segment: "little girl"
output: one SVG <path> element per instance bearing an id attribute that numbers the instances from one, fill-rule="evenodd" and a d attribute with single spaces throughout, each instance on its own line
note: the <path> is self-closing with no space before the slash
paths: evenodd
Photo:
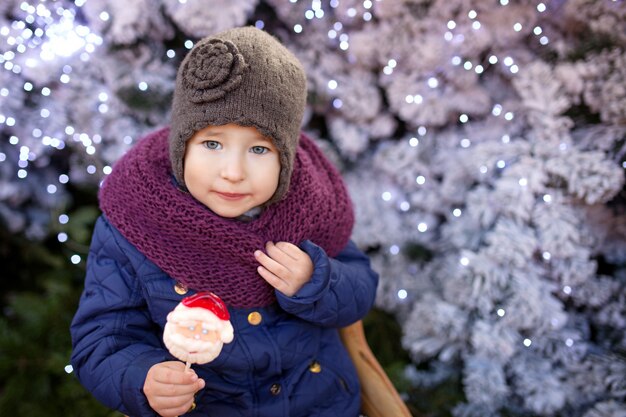
<path id="1" fill-rule="evenodd" d="M 359 385 L 354 367 L 339 338 L 337 329 L 361 319 L 373 305 L 378 278 L 367 258 L 350 240 L 354 219 L 351 203 L 339 174 L 310 139 L 299 133 L 306 101 L 306 78 L 300 62 L 283 45 L 261 30 L 249 27 L 233 29 L 202 40 L 189 53 L 178 70 L 170 126 L 142 138 L 116 165 L 99 192 L 102 214 L 96 223 L 88 260 L 85 288 L 71 327 L 73 342 L 72 364 L 81 383 L 106 405 L 131 416 L 309 417 L 313 416 L 356 417 L 359 413 Z M 161 341 L 167 314 L 185 297 L 200 291 L 210 291 L 218 295 L 228 307 L 235 337 L 212 362 L 185 371 L 185 364 L 171 356 Z"/>

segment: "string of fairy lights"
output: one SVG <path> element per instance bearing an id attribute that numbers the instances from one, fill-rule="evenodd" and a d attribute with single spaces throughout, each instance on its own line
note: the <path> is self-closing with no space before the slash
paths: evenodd
<path id="1" fill-rule="evenodd" d="M 59 89 L 70 88 L 75 75 L 70 60 L 77 56 L 82 61 L 87 63 L 103 44 L 103 38 L 91 30 L 88 24 L 80 21 L 80 10 L 88 0 L 60 2 L 42 2 L 24 1 L 19 5 L 19 15 L 8 25 L 0 27 L 0 70 L 11 72 L 13 82 L 0 86 L 0 100 L 20 99 L 25 94 L 37 103 L 37 96 L 53 101 Z M 33 125 L 33 120 L 24 120 L 17 114 L 12 114 L 0 105 L 0 128 L 8 133 L 8 143 L 18 149 L 19 155 L 14 173 L 18 179 L 27 179 L 29 169 L 38 156 L 28 145 L 29 141 L 38 141 L 51 151 L 64 149 L 68 140 L 82 144 L 86 155 L 97 157 L 98 147 L 102 139 L 98 134 L 90 135 L 68 125 L 61 131 L 46 131 L 37 127 L 30 130 L 28 138 L 10 132 L 29 131 L 20 125 Z M 327 37 L 340 50 L 350 54 L 349 25 L 335 19 L 333 9 L 340 7 L 340 0 L 288 0 L 293 4 L 307 4 L 302 16 L 302 22 L 293 25 L 292 30 L 296 35 L 305 36 L 307 32 L 307 21 L 325 19 L 328 23 Z M 476 10 L 469 10 L 465 16 L 442 22 L 441 32 L 444 40 L 458 50 L 467 37 L 467 30 L 479 31 L 488 29 Z M 451 56 L 450 65 L 481 75 L 493 66 L 503 68 L 513 76 L 523 70 L 513 57 L 491 54 L 482 62 L 474 62 L 459 55 Z M 348 8 L 346 12 L 349 19 L 361 18 L 365 23 L 375 20 L 375 3 L 382 0 L 365 0 L 357 7 Z M 27 76 L 30 72 L 48 68 L 60 68 L 58 75 L 49 85 L 37 85 Z M 392 191 L 384 191 L 380 197 L 386 202 L 395 203 L 402 212 L 410 211 L 410 203 L 401 197 L 397 203 Z M 68 173 L 61 173 L 56 184 L 43 184 L 45 193 L 54 194 L 71 179 Z M 511 122 L 516 115 L 501 104 L 494 104 L 490 114 Z M 427 106 L 429 101 L 422 94 L 407 92 L 405 99 L 406 105 Z M 542 26 L 537 25 L 530 30 L 540 46 L 547 46 L 551 41 Z M 411 147 L 416 148 L 429 132 L 427 126 L 420 126 L 408 140 Z M 397 57 L 390 57 L 381 69 L 383 76 L 392 76 L 401 63 Z M 103 114 L 109 111 L 107 92 L 94 92 L 99 103 L 97 110 Z M 433 75 L 425 79 L 426 87 L 434 90 L 443 88 L 445 81 Z M 39 115 L 44 121 L 54 117 L 55 108 L 40 108 Z M 340 87 L 338 79 L 329 79 L 326 85 L 331 94 Z M 522 21 L 513 23 L 510 30 L 516 34 L 526 29 Z M 417 232 L 425 233 L 432 228 L 423 220 L 416 225 Z M 459 138 L 459 146 L 464 149 L 472 147 L 472 138 Z M 62 213 L 57 218 L 58 225 L 66 225 L 70 220 L 68 213 Z M 544 2 L 536 2 L 536 12 L 543 15 L 548 9 Z M 420 174 L 414 179 L 417 185 L 424 186 L 430 179 Z M 344 105 L 340 97 L 331 97 L 331 103 L 338 110 Z M 97 17 L 105 22 L 116 18 L 103 10 Z M 399 289 L 396 294 L 400 301 L 409 297 L 407 289 Z M 399 255 L 400 245 L 393 244 L 387 249 L 391 255 Z M 458 120 L 461 124 L 471 123 L 469 115 L 460 113 Z M 137 90 L 145 91 L 151 87 L 146 81 L 139 81 Z M 89 175 L 100 174 L 94 164 L 85 167 Z M 70 237 L 62 230 L 56 238 L 64 244 Z M 72 254 L 70 258 L 75 265 L 83 261 L 80 254 Z M 457 207 L 451 212 L 454 219 L 462 216 L 463 210 Z M 461 256 L 459 260 L 460 266 L 469 267 L 469 258 Z M 0 150 L 0 163 L 8 163 L 8 155 Z M 498 160 L 495 167 L 501 170 L 507 167 L 506 161 Z M 171 49 L 166 51 L 167 58 L 174 59 L 177 53 Z M 519 187 L 527 187 L 527 178 L 520 178 Z M 110 172 L 111 166 L 104 165 L 101 173 L 105 175 Z M 510 0 L 499 0 L 500 7 L 508 7 Z M 551 203 L 552 197 L 547 193 L 542 200 L 547 204 Z M 504 144 L 509 143 L 511 138 L 504 134 L 501 139 Z M 502 307 L 495 313 L 502 318 L 506 313 Z M 189 50 L 193 45 L 193 40 L 187 40 L 184 45 Z M 551 254 L 544 251 L 543 260 L 550 261 Z M 563 292 L 570 295 L 572 287 L 564 286 Z M 254 24 L 262 29 L 265 24 L 259 20 Z M 480 169 L 484 175 L 489 169 L 484 164 Z M 531 346 L 531 339 L 524 339 L 524 346 Z M 134 140 L 128 136 L 127 144 Z M 182 5 L 187 0 L 179 0 Z"/>

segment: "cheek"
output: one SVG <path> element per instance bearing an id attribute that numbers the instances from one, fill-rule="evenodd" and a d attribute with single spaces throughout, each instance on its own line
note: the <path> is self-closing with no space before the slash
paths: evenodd
<path id="1" fill-rule="evenodd" d="M 263 176 L 259 178 L 259 186 L 263 188 L 267 198 L 269 199 L 274 194 L 278 187 L 280 175 L 280 167 L 270 167 L 265 171 Z"/>
<path id="2" fill-rule="evenodd" d="M 198 158 L 193 155 L 186 154 L 186 155 L 183 161 L 183 171 L 185 180 L 189 179 L 193 179 L 197 174 L 197 168 L 198 164 L 197 159 Z"/>
<path id="3" fill-rule="evenodd" d="M 280 164 L 277 157 L 275 158 L 269 158 L 261 160 L 257 160 L 251 161 L 251 165 L 249 167 L 249 179 L 257 191 L 263 193 L 263 195 L 269 194 L 268 198 L 271 197 L 277 188 L 280 174 Z"/>
<path id="4" fill-rule="evenodd" d="M 266 181 L 276 186 L 278 185 L 281 171 L 281 168 L 280 163 L 277 158 L 276 160 L 272 162 L 266 170 L 267 174 L 267 176 Z"/>
<path id="5" fill-rule="evenodd" d="M 183 173 L 183 177 L 186 185 L 190 192 L 198 191 L 202 192 L 207 185 L 219 174 L 216 172 L 217 164 L 206 157 L 191 155 L 185 159 Z"/>
<path id="6" fill-rule="evenodd" d="M 187 145 L 184 152 L 182 161 L 183 175 L 185 176 L 187 175 L 187 171 L 190 165 L 190 161 L 191 157 L 190 153 L 190 147 Z"/>
<path id="7" fill-rule="evenodd" d="M 279 166 L 278 168 L 274 170 L 270 176 L 269 181 L 270 182 L 274 185 L 274 188 L 278 188 L 277 187 L 279 183 L 280 175 L 280 173 L 281 171 Z"/>

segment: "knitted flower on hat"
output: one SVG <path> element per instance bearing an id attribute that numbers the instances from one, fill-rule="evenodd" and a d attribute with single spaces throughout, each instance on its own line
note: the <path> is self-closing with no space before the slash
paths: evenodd
<path id="1" fill-rule="evenodd" d="M 226 93 L 236 88 L 241 84 L 243 72 L 247 66 L 243 56 L 232 42 L 218 39 L 212 39 L 190 52 L 190 58 L 186 60 L 181 69 L 182 81 L 188 90 L 189 100 L 196 103 L 210 102 L 224 97 Z"/>

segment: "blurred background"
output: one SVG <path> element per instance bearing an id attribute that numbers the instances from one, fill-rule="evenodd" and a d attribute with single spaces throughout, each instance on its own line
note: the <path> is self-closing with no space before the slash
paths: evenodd
<path id="1" fill-rule="evenodd" d="M 71 345 L 68 328 L 79 299 L 92 227 L 98 213 L 97 188 L 117 159 L 143 135 L 166 124 L 176 71 L 182 58 L 199 38 L 233 26 L 254 25 L 275 35 L 299 57 L 308 72 L 309 103 L 304 127 L 343 172 L 356 206 L 355 242 L 369 254 L 381 278 L 375 309 L 364 321 L 371 346 L 414 415 L 467 417 L 518 416 L 626 417 L 626 195 L 623 188 L 626 163 L 626 3 L 622 0 L 78 0 L 3 0 L 0 8 L 0 416 L 118 416 L 95 402 L 76 380 L 69 363 Z"/>

